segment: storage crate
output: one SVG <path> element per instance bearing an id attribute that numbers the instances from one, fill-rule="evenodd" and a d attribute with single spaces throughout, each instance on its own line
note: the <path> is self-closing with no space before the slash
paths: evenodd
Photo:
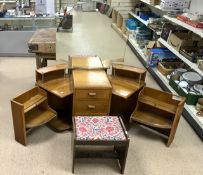
<path id="1" fill-rule="evenodd" d="M 187 93 L 175 82 L 175 80 L 179 80 L 179 77 L 175 76 L 171 76 L 170 80 L 169 81 L 169 85 L 181 96 L 187 97 L 186 98 L 186 104 L 191 105 L 196 105 L 196 104 L 198 100 L 198 99 L 203 97 L 203 95 L 199 95 L 195 94 Z"/>

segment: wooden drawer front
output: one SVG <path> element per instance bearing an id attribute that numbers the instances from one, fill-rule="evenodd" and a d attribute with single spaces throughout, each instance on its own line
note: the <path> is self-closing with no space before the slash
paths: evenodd
<path id="1" fill-rule="evenodd" d="M 88 114 L 108 114 L 109 103 L 105 101 L 94 101 L 88 100 L 90 101 L 76 101 L 74 105 L 74 115 L 79 114 L 83 115 Z"/>
<path id="2" fill-rule="evenodd" d="M 76 90 L 75 93 L 75 98 L 78 99 L 109 99 L 111 91 L 109 90 L 101 90 L 95 89 L 97 90 L 93 89 L 92 90 L 90 89 L 86 90 Z"/>

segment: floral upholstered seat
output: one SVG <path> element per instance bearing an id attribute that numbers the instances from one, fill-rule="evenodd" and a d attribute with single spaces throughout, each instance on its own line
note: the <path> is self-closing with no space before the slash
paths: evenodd
<path id="1" fill-rule="evenodd" d="M 95 140 L 100 140 L 105 141 L 103 140 L 114 141 L 122 141 L 127 139 L 124 133 L 124 130 L 122 126 L 118 117 L 116 116 L 76 116 L 75 118 L 74 116 L 75 124 L 76 136 L 76 140 L 84 140 L 88 141 Z"/>

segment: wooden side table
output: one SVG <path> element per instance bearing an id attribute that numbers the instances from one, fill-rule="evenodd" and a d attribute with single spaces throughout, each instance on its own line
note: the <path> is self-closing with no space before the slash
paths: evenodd
<path id="1" fill-rule="evenodd" d="M 74 173 L 74 169 L 75 159 L 82 158 L 110 158 L 117 159 L 121 169 L 120 170 L 123 175 L 124 172 L 129 144 L 129 138 L 127 132 L 123 123 L 120 117 L 116 116 L 77 116 L 73 118 L 73 137 L 72 144 L 73 148 L 72 173 Z M 97 146 L 99 146 L 99 150 Z"/>
<path id="2" fill-rule="evenodd" d="M 43 67 L 47 66 L 47 60 L 55 60 L 56 58 L 56 29 L 38 29 L 36 31 L 28 42 L 28 44 L 29 52 L 37 54 L 36 55 L 36 65 L 37 69 Z"/>

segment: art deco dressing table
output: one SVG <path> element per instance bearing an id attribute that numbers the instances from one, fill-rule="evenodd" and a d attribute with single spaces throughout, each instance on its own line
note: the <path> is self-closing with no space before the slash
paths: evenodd
<path id="1" fill-rule="evenodd" d="M 136 105 L 136 98 L 134 98 L 134 93 L 136 97 L 139 91 L 144 85 L 146 70 L 142 69 L 137 70 L 133 69 L 133 77 L 129 77 L 125 78 L 125 75 L 117 73 L 118 76 L 107 76 L 106 69 L 99 57 L 95 56 L 70 56 L 68 64 L 62 64 L 41 68 L 36 70 L 36 86 L 37 86 L 46 92 L 47 96 L 48 106 L 57 112 L 57 117 L 53 118 L 51 121 L 47 121 L 48 126 L 56 131 L 60 132 L 66 130 L 72 129 L 72 116 L 92 116 L 117 115 L 121 112 L 119 108 L 121 102 L 123 106 L 128 106 L 132 104 Z M 127 94 L 127 96 L 125 95 L 124 101 L 114 101 L 115 104 L 112 105 L 112 101 L 111 99 L 112 95 L 118 97 L 122 97 L 123 99 L 123 94 Z M 117 72 L 124 70 L 121 69 L 128 68 L 121 64 L 118 70 L 117 68 Z M 14 129 L 16 135 L 20 126 L 16 126 Z M 15 125 L 16 118 L 15 113 L 13 113 L 14 125 Z M 133 96 L 129 103 L 127 99 L 132 97 Z M 127 70 L 128 74 L 131 75 L 128 73 L 132 70 Z M 138 76 L 135 76 L 137 71 Z M 119 82 L 123 82 L 120 85 Z M 118 104 L 118 108 L 116 107 Z"/>

